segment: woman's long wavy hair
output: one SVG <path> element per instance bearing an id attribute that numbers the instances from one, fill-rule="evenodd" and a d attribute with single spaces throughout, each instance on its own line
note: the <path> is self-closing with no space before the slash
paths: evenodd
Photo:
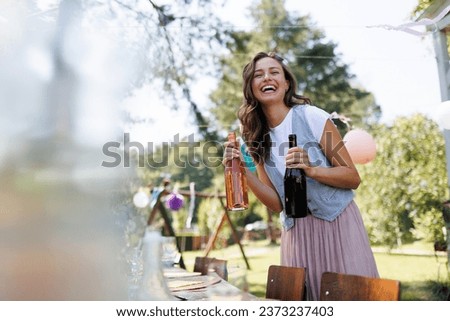
<path id="1" fill-rule="evenodd" d="M 269 158 L 271 142 L 269 133 L 270 128 L 262 109 L 261 105 L 252 92 L 252 82 L 254 75 L 256 62 L 263 58 L 269 57 L 274 59 L 279 62 L 284 72 L 285 78 L 289 83 L 289 88 L 284 97 L 284 104 L 290 108 L 299 104 L 311 104 L 309 99 L 296 93 L 297 82 L 293 74 L 280 56 L 272 52 L 268 53 L 260 52 L 243 68 L 243 87 L 244 101 L 238 112 L 238 117 L 241 123 L 242 136 L 254 161 L 259 164 Z"/>

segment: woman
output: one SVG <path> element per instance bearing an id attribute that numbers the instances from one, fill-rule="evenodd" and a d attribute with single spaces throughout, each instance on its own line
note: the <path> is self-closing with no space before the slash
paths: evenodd
<path id="1" fill-rule="evenodd" d="M 241 124 L 243 138 L 256 164 L 257 175 L 246 169 L 248 186 L 260 201 L 275 212 L 281 212 L 280 217 L 283 228 L 281 238 L 281 264 L 287 266 L 307 267 L 307 300 L 318 300 L 320 292 L 320 280 L 323 272 L 328 271 L 374 277 L 378 277 L 378 272 L 359 210 L 353 199 L 353 190 L 360 185 L 360 177 L 329 114 L 318 108 L 310 105 L 310 100 L 296 93 L 297 84 L 293 75 L 278 55 L 260 52 L 244 67 L 243 78 L 244 103 L 241 107 L 238 114 Z M 302 168 L 307 176 L 307 193 L 309 216 L 298 219 L 287 218 L 284 212 L 284 193 L 283 178 L 286 167 Z M 226 144 L 224 155 L 224 163 L 234 157 L 242 157 L 240 151 Z M 297 136 L 298 147 L 288 149 L 288 136 L 294 132 Z"/>

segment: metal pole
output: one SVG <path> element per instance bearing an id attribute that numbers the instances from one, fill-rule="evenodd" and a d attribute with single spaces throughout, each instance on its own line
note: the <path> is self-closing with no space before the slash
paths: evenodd
<path id="1" fill-rule="evenodd" d="M 450 68 L 449 63 L 448 44 L 445 29 L 433 32 L 433 40 L 436 57 L 438 72 L 440 83 L 440 90 L 442 103 L 443 102 L 450 100 L 450 92 L 449 83 L 450 73 L 449 75 Z M 446 161 L 447 176 L 449 189 L 450 191 L 450 129 L 444 128 L 443 133 L 445 141 Z M 449 229 L 450 223 L 448 215 L 446 215 L 446 208 L 444 204 L 443 214 L 447 232 L 447 265 L 448 270 L 450 271 L 450 240 Z"/>

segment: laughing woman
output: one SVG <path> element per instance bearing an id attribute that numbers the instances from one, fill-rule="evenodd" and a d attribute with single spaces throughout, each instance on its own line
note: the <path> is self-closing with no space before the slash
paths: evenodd
<path id="1" fill-rule="evenodd" d="M 296 93 L 297 83 L 292 73 L 284 63 L 282 58 L 273 53 L 260 52 L 243 69 L 243 84 L 244 102 L 238 113 L 242 131 L 242 136 L 257 167 L 257 174 L 247 169 L 246 174 L 249 187 L 260 201 L 273 211 L 280 212 L 280 218 L 283 228 L 281 238 L 281 265 L 300 267 L 305 267 L 307 271 L 307 300 L 319 300 L 320 280 L 323 272 L 327 271 L 374 277 L 378 277 L 377 268 L 360 212 L 353 199 L 353 190 L 360 185 L 360 177 L 329 114 L 318 108 L 310 105 L 310 100 Z M 295 219 L 286 217 L 284 210 L 284 190 L 283 179 L 286 167 L 294 167 L 303 169 L 307 177 L 307 189 L 308 215 L 304 218 Z M 224 162 L 234 157 L 242 157 L 239 150 L 225 143 Z M 298 147 L 288 148 L 287 140 L 290 133 L 297 134 Z"/>

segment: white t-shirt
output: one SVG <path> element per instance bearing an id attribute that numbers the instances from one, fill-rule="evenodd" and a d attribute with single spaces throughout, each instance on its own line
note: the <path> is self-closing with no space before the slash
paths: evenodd
<path id="1" fill-rule="evenodd" d="M 275 127 L 270 129 L 270 136 L 272 144 L 271 151 L 271 155 L 279 172 L 284 176 L 285 170 L 285 156 L 289 147 L 288 140 L 288 135 L 292 133 L 292 107 L 282 122 Z M 323 110 L 314 106 L 307 106 L 305 110 L 305 116 L 308 123 L 317 142 L 320 142 L 326 121 L 330 118 L 330 114 Z"/>

